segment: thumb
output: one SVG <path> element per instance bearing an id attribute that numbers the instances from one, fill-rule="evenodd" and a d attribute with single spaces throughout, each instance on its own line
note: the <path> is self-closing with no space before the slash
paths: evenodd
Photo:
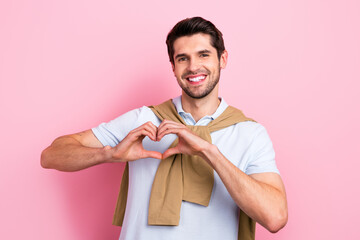
<path id="1" fill-rule="evenodd" d="M 112 149 L 112 147 L 108 145 L 103 148 L 104 150 L 108 150 Z"/>
<path id="2" fill-rule="evenodd" d="M 170 148 L 168 149 L 164 152 L 162 157 L 164 158 L 162 159 L 165 159 L 172 155 L 180 153 L 180 151 L 176 148 L 178 147 L 172 147 L 174 148 Z"/>
<path id="3" fill-rule="evenodd" d="M 151 151 L 145 150 L 143 154 L 143 158 L 149 158 L 149 157 L 151 158 L 162 159 L 162 154 L 159 152 L 155 151 Z"/>

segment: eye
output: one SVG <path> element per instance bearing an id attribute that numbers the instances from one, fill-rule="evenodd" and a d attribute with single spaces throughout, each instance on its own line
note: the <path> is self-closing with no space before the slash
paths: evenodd
<path id="1" fill-rule="evenodd" d="M 187 57 L 180 57 L 179 59 L 178 57 L 178 62 L 182 62 L 187 60 Z"/>
<path id="2" fill-rule="evenodd" d="M 210 55 L 206 53 L 202 53 L 201 55 L 200 53 L 200 57 L 208 57 Z"/>

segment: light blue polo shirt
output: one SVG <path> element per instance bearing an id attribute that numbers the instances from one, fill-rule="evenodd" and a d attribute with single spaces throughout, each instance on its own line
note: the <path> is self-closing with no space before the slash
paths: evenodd
<path id="1" fill-rule="evenodd" d="M 120 240 L 181 240 L 185 239 L 212 240 L 224 239 L 229 240 L 237 240 L 238 228 L 238 208 L 223 184 L 218 174 L 214 171 L 214 185 L 209 207 L 183 201 L 180 214 L 180 222 L 178 226 L 151 226 L 147 224 L 148 208 L 152 184 L 157 168 L 161 160 L 149 158 L 129 162 L 129 187 L 127 204 Z M 212 143 L 216 145 L 223 155 L 236 166 L 248 175 L 256 173 L 269 172 L 279 173 L 275 161 L 275 155 L 271 141 L 264 127 L 259 123 L 247 121 L 211 133 Z M 119 143 L 131 130 L 140 126 L 149 120 L 158 126 L 161 122 L 147 106 L 140 108 L 130 111 L 107 123 L 103 123 L 92 129 L 94 134 L 104 146 L 109 145 L 113 147 Z M 186 113 L 182 107 L 180 95 L 173 102 L 179 114 L 188 125 L 206 125 L 221 115 L 228 105 L 223 98 L 214 114 L 201 118 L 197 123 L 193 118 L 190 113 Z M 164 153 L 176 138 L 175 134 L 166 135 L 160 142 L 154 142 L 147 137 L 143 141 L 143 148 Z"/>

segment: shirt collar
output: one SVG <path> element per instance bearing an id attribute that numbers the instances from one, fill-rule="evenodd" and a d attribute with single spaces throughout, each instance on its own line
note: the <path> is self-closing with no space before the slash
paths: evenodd
<path id="1" fill-rule="evenodd" d="M 213 120 L 220 116 L 225 110 L 228 106 L 228 105 L 223 98 L 220 98 L 220 103 L 217 109 L 212 115 L 208 116 L 205 116 L 201 119 L 206 118 L 211 118 L 211 120 Z M 181 98 L 181 96 L 179 96 L 173 99 L 172 100 L 176 108 L 179 115 L 183 117 L 185 115 L 190 115 L 191 117 L 191 114 L 184 111 L 182 107 Z"/>

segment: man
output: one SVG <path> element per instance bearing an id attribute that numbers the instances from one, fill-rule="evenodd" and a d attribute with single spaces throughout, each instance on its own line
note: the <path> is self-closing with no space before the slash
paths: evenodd
<path id="1" fill-rule="evenodd" d="M 127 162 L 127 167 L 123 178 L 122 189 L 115 215 L 123 226 L 120 239 L 254 239 L 254 230 L 250 221 L 254 220 L 273 233 L 279 230 L 287 223 L 287 206 L 284 186 L 275 164 L 273 147 L 264 127 L 242 115 L 240 111 L 230 107 L 218 94 L 220 71 L 226 67 L 228 56 L 220 31 L 210 22 L 199 17 L 181 20 L 169 33 L 167 39 L 168 52 L 174 74 L 182 90 L 182 95 L 159 106 L 135 109 L 108 123 L 104 123 L 95 128 L 80 133 L 59 137 L 42 153 L 41 162 L 43 167 L 57 169 L 63 171 L 76 171 L 105 162 Z M 125 206 L 126 210 L 124 216 L 120 213 Z"/>

